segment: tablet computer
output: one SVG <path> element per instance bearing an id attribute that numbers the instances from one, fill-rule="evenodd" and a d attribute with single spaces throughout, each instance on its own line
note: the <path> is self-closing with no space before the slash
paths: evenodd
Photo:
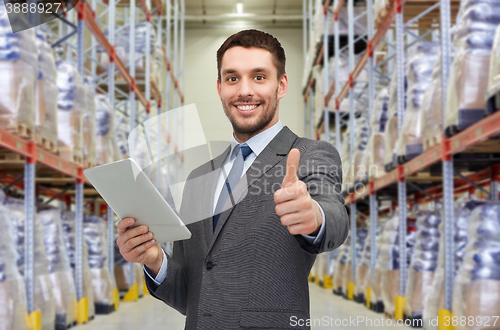
<path id="1" fill-rule="evenodd" d="M 130 217 L 136 219 L 134 227 L 142 225 L 148 226 L 150 231 L 154 233 L 154 238 L 158 243 L 188 239 L 192 236 L 185 225 L 153 184 L 139 166 L 133 159 L 130 158 L 103 165 L 90 168 L 84 170 L 84 174 L 106 202 L 121 220 Z"/>

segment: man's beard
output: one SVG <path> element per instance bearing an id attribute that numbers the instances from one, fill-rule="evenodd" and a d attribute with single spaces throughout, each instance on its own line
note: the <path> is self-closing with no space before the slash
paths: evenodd
<path id="1" fill-rule="evenodd" d="M 228 104 L 224 101 L 222 102 L 225 113 L 231 123 L 236 134 L 252 135 L 263 130 L 273 119 L 277 109 L 277 89 L 276 91 L 275 97 L 272 98 L 268 104 L 262 100 L 257 102 L 251 98 L 248 99 L 240 98 Z M 261 108 L 258 111 L 258 117 L 249 119 L 253 122 L 249 123 L 246 119 L 241 120 L 234 115 L 233 112 L 238 110 L 232 110 L 235 103 L 258 103 Z"/>

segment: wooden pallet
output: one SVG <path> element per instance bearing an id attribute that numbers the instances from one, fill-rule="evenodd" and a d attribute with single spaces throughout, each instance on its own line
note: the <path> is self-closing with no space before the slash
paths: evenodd
<path id="1" fill-rule="evenodd" d="M 8 152 L 4 152 L 6 153 L 0 153 L 0 160 L 11 161 L 22 161 L 24 160 L 24 156 L 21 155 L 16 153 Z"/>
<path id="2" fill-rule="evenodd" d="M 81 152 L 75 153 L 73 148 L 69 147 L 60 147 L 59 150 L 59 156 L 64 159 L 72 162 L 78 164 L 83 164 L 83 161 Z"/>
<path id="3" fill-rule="evenodd" d="M 33 140 L 35 135 L 33 130 L 29 128 L 23 124 L 18 124 L 13 126 L 9 125 L 10 123 L 6 121 L 5 117 L 4 119 L 0 119 L 0 126 L 5 127 L 5 128 L 13 133 L 22 137 L 29 140 Z"/>
<path id="4" fill-rule="evenodd" d="M 84 160 L 83 165 L 84 168 L 88 168 L 95 167 L 96 165 L 96 163 L 94 162 L 89 162 L 88 160 Z"/>
<path id="5" fill-rule="evenodd" d="M 54 152 L 52 153 L 57 153 L 58 149 L 57 143 L 54 143 L 43 137 L 37 136 L 36 140 L 38 145 L 49 151 Z"/>
<path id="6" fill-rule="evenodd" d="M 425 151 L 441 143 L 441 138 L 438 136 L 434 136 L 430 138 L 424 138 L 423 141 L 423 150 Z"/>

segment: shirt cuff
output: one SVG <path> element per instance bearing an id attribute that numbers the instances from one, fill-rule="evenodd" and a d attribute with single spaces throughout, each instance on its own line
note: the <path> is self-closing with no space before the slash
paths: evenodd
<path id="1" fill-rule="evenodd" d="M 168 261 L 165 253 L 163 249 L 162 248 L 163 255 L 163 259 L 161 267 L 156 277 L 154 278 L 152 277 L 148 268 L 144 265 L 143 264 L 143 268 L 146 273 L 156 285 L 160 286 L 165 279 L 167 274 L 167 267 Z"/>
<path id="2" fill-rule="evenodd" d="M 313 245 L 316 244 L 321 241 L 321 240 L 324 235 L 325 229 L 325 217 L 324 212 L 319 204 L 314 200 L 313 200 L 317 205 L 321 213 L 322 217 L 322 223 L 319 231 L 316 237 L 314 236 L 307 235 L 301 234 L 308 243 Z"/>

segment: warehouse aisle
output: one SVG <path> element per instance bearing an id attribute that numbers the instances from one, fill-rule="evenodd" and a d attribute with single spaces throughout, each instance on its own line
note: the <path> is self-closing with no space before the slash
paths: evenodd
<path id="1" fill-rule="evenodd" d="M 138 329 L 159 330 L 180 330 L 184 329 L 184 316 L 183 316 L 150 296 L 147 296 L 134 303 L 122 303 L 118 312 L 116 312 L 108 316 L 98 316 L 88 324 L 76 327 L 75 330 L 134 330 Z M 311 300 L 311 321 L 316 320 L 316 325 L 311 327 L 314 330 L 324 329 L 347 330 L 390 329 L 399 329 L 408 328 L 401 326 L 375 326 L 375 322 L 382 319 L 382 314 L 377 314 L 354 302 L 345 300 L 344 298 L 332 295 L 331 290 L 323 289 L 316 285 L 310 284 Z M 371 326 L 363 321 L 357 324 L 348 324 L 346 323 L 359 317 L 366 319 L 370 319 L 373 325 Z M 347 325 L 336 326 L 335 322 L 343 322 Z"/>

